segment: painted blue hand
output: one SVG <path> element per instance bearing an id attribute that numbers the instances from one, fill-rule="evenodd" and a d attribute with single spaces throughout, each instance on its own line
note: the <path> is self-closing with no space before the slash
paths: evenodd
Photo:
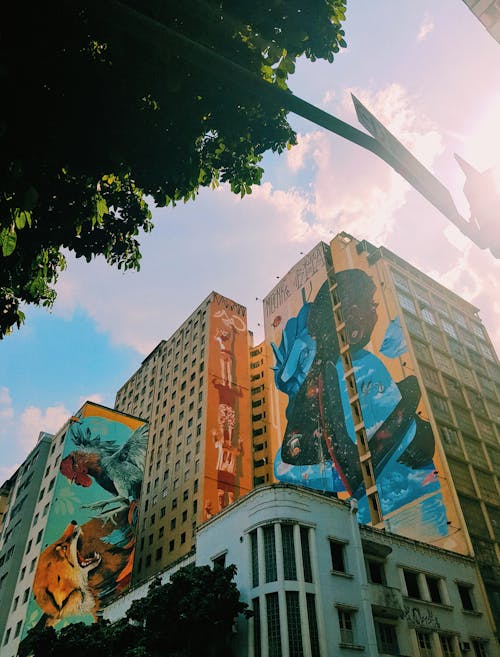
<path id="1" fill-rule="evenodd" d="M 289 397 L 293 397 L 298 391 L 303 383 L 316 355 L 316 343 L 307 331 L 307 320 L 311 304 L 304 304 L 297 317 L 289 319 L 283 331 L 280 347 L 271 342 L 276 361 L 275 366 L 273 367 L 275 382 L 278 389 L 286 393 Z"/>

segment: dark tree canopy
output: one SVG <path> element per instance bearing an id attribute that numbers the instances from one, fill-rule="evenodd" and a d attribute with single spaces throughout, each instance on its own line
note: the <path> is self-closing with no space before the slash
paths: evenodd
<path id="1" fill-rule="evenodd" d="M 0 119 L 0 337 L 23 321 L 20 302 L 51 306 L 56 295 L 52 287 L 65 263 L 63 248 L 89 260 L 97 254 L 124 269 L 139 269 L 139 232 L 153 229 L 146 195 L 158 206 L 194 199 L 199 188 L 228 182 L 233 192 L 243 195 L 262 179 L 261 159 L 266 150 L 279 152 L 295 143 L 295 135 L 287 121 L 286 111 L 277 103 L 237 84 L 217 65 L 210 69 L 196 48 L 199 43 L 284 91 L 298 56 L 331 60 L 345 44 L 341 27 L 347 0 L 187 0 L 178 3 L 153 0 L 57 1 L 46 3 L 8 3 L 4 9 L 0 37 L 0 68 L 3 96 Z M 178 33 L 195 43 L 177 41 Z"/>
<path id="2" fill-rule="evenodd" d="M 231 657 L 230 642 L 233 625 L 239 614 L 249 615 L 246 604 L 239 601 L 239 592 L 233 580 L 236 571 L 234 566 L 216 568 L 188 566 L 174 574 L 169 583 L 162 585 L 157 581 L 153 583 L 146 597 L 133 602 L 126 618 L 113 624 L 103 621 L 92 625 L 70 624 L 57 633 L 53 628 L 35 629 L 29 632 L 20 649 L 21 657 L 32 655 L 36 657 L 108 657 Z"/>

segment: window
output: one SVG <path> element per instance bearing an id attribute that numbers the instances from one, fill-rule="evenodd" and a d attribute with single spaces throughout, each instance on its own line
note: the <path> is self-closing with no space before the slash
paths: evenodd
<path id="1" fill-rule="evenodd" d="M 309 537 L 309 530 L 305 527 L 301 527 L 300 530 L 301 548 L 303 565 L 304 575 L 304 580 L 307 582 L 312 582 L 312 570 L 310 554 Z"/>
<path id="2" fill-rule="evenodd" d="M 285 580 L 296 580 L 297 576 L 294 541 L 294 529 L 293 525 L 287 525 L 281 525 L 283 557 L 284 577 Z"/>
<path id="3" fill-rule="evenodd" d="M 222 554 L 214 559 L 213 560 L 214 569 L 216 567 L 224 568 L 226 563 L 226 553 Z"/>
<path id="4" fill-rule="evenodd" d="M 264 542 L 265 569 L 266 577 L 266 582 L 277 581 L 277 574 L 276 553 L 274 525 L 269 525 L 263 528 Z"/>
<path id="5" fill-rule="evenodd" d="M 439 634 L 439 639 L 443 656 L 444 657 L 456 657 L 454 648 L 454 644 L 453 635 Z"/>
<path id="6" fill-rule="evenodd" d="M 330 550 L 331 554 L 332 566 L 333 571 L 346 573 L 344 554 L 344 543 L 339 542 L 330 540 Z"/>
<path id="7" fill-rule="evenodd" d="M 22 600 L 23 604 L 27 602 L 29 596 L 30 590 L 29 586 L 28 588 L 26 588 L 23 594 L 23 598 Z"/>
<path id="8" fill-rule="evenodd" d="M 257 533 L 255 529 L 250 535 L 251 549 L 252 571 L 252 583 L 253 587 L 259 586 L 258 558 L 258 550 Z"/>
<path id="9" fill-rule="evenodd" d="M 404 570 L 403 572 L 408 596 L 414 598 L 419 599 L 421 598 L 420 591 L 418 583 L 418 577 L 417 573 L 412 571 Z"/>
<path id="10" fill-rule="evenodd" d="M 176 518 L 172 518 L 170 524 L 170 528 L 171 530 L 175 529 L 176 525 Z"/>
<path id="11" fill-rule="evenodd" d="M 427 323 L 432 325 L 436 325 L 436 320 L 432 311 L 428 308 L 421 308 L 421 313 L 423 320 Z"/>
<path id="12" fill-rule="evenodd" d="M 171 553 L 174 549 L 175 545 L 175 541 L 172 539 L 169 543 L 169 550 Z"/>
<path id="13" fill-rule="evenodd" d="M 8 628 L 5 634 L 4 645 L 6 645 L 9 641 L 11 632 L 11 628 Z"/>
<path id="14" fill-rule="evenodd" d="M 260 610 L 260 602 L 259 598 L 254 598 L 252 601 L 253 610 L 254 614 L 253 618 L 254 646 L 254 657 L 261 657 L 261 633 Z"/>
<path id="15" fill-rule="evenodd" d="M 22 621 L 19 621 L 16 626 L 15 633 L 14 637 L 16 638 L 19 636 L 21 629 L 22 625 Z"/>
<path id="16" fill-rule="evenodd" d="M 354 644 L 353 615 L 353 611 L 345 609 L 339 608 L 338 611 L 338 618 L 339 622 L 340 634 L 341 643 L 348 644 Z"/>
<path id="17" fill-rule="evenodd" d="M 295 591 L 286 591 L 286 599 L 288 632 L 289 654 L 290 657 L 303 657 L 303 653 L 300 610 L 299 599 L 299 593 Z"/>
<path id="18" fill-rule="evenodd" d="M 472 594 L 472 586 L 465 584 L 457 584 L 457 586 L 463 609 L 467 611 L 473 611 L 475 607 L 474 606 Z"/>
<path id="19" fill-rule="evenodd" d="M 184 544 L 186 541 L 186 533 L 184 532 L 182 533 L 181 534 L 180 540 L 181 544 Z"/>
<path id="20" fill-rule="evenodd" d="M 482 640 L 478 639 L 476 639 L 472 641 L 472 643 L 475 657 L 487 657 L 488 655 L 486 648 L 486 642 Z"/>
<path id="21" fill-rule="evenodd" d="M 282 657 L 282 653 L 280 627 L 280 623 L 279 604 L 278 593 L 271 593 L 266 595 L 267 624 L 268 626 L 268 651 L 269 657 Z"/>
<path id="22" fill-rule="evenodd" d="M 162 560 L 161 559 L 162 557 L 163 547 L 159 547 L 156 551 L 155 556 L 156 561 Z"/>
<path id="23" fill-rule="evenodd" d="M 382 562 L 375 560 L 367 559 L 367 565 L 369 581 L 376 584 L 380 584 L 384 585 L 386 582 L 385 577 L 384 566 Z"/>
<path id="24" fill-rule="evenodd" d="M 316 608 L 315 595 L 310 593 L 306 593 L 306 599 L 309 630 L 311 650 L 311 657 L 320 657 L 319 640 L 317 621 Z"/>
<path id="25" fill-rule="evenodd" d="M 417 630 L 416 634 L 420 657 L 433 657 L 431 642 L 431 637 L 430 633 L 418 631 Z"/>
<path id="26" fill-rule="evenodd" d="M 430 596 L 432 602 L 439 603 L 443 603 L 440 587 L 440 578 L 430 576 L 426 576 L 426 579 Z"/>
<path id="27" fill-rule="evenodd" d="M 375 627 L 378 651 L 385 654 L 395 655 L 399 654 L 399 648 L 397 638 L 396 629 L 394 625 L 379 621 L 375 621 Z"/>

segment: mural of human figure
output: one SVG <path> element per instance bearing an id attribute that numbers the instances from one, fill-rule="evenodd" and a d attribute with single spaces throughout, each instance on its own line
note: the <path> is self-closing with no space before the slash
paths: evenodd
<path id="1" fill-rule="evenodd" d="M 239 386 L 233 386 L 229 387 L 218 381 L 217 377 L 213 377 L 212 382 L 213 387 L 218 391 L 218 423 L 220 432 L 225 440 L 232 444 L 233 433 L 236 419 L 236 400 L 244 395 Z"/>
<path id="2" fill-rule="evenodd" d="M 216 331 L 215 339 L 218 343 L 220 348 L 220 363 L 222 384 L 230 387 L 233 383 L 233 377 L 232 373 L 233 367 L 233 352 L 234 330 L 232 326 L 226 329 L 220 328 Z"/>
<path id="3" fill-rule="evenodd" d="M 346 491 L 359 500 L 366 498 L 348 393 L 336 335 L 328 286 L 325 281 L 312 303 L 305 304 L 298 315 L 287 323 L 280 347 L 273 346 L 276 358 L 275 381 L 277 387 L 288 394 L 289 402 L 286 411 L 287 424 L 281 448 L 276 456 L 275 465 L 276 476 L 283 481 L 296 481 L 306 465 L 308 480 L 300 483 L 333 491 Z M 434 437 L 429 423 L 421 419 L 416 412 L 421 395 L 416 377 L 411 375 L 396 383 L 382 361 L 375 353 L 366 349 L 378 319 L 374 297 L 376 286 L 363 270 L 351 269 L 336 273 L 336 278 L 358 392 L 383 511 L 385 515 L 422 495 L 422 486 L 426 486 L 426 494 L 439 489 L 439 482 L 430 475 L 433 470 Z M 370 520 L 361 513 L 361 522 Z"/>
<path id="4" fill-rule="evenodd" d="M 213 429 L 212 434 L 214 445 L 218 453 L 216 467 L 217 479 L 218 511 L 222 510 L 226 506 L 234 502 L 235 498 L 235 493 L 236 473 L 238 462 L 243 453 L 243 442 L 240 438 L 237 448 L 233 446 L 230 441 L 226 440 L 217 430 Z"/>

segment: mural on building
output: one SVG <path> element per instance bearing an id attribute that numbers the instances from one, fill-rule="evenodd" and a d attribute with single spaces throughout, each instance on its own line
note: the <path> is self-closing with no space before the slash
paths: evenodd
<path id="1" fill-rule="evenodd" d="M 64 447 L 58 473 L 55 479 L 54 493 L 42 542 L 44 547 L 38 559 L 23 635 L 36 624 L 60 627 L 73 622 L 94 622 L 100 608 L 129 586 L 134 555 L 137 513 L 146 455 L 148 426 L 136 419 L 87 402 L 79 413 L 71 419 L 63 439 Z"/>
<path id="2" fill-rule="evenodd" d="M 209 373 L 207 409 L 207 431 L 205 453 L 204 511 L 203 518 L 207 519 L 233 502 L 251 489 L 251 430 L 248 415 L 249 402 L 248 379 L 248 337 L 245 308 L 220 295 L 214 293 L 212 298 L 209 339 Z"/>
<path id="3" fill-rule="evenodd" d="M 424 539 L 446 537 L 449 533 L 449 521 L 435 458 L 435 441 L 416 376 L 411 371 L 410 358 L 399 318 L 395 311 L 385 305 L 379 308 L 381 292 L 371 272 L 350 265 L 335 274 L 359 401 L 366 431 L 380 502 L 387 527 L 396 532 Z M 277 329 L 271 316 L 266 323 L 266 339 L 270 340 L 275 355 L 274 378 L 278 398 L 276 417 L 280 444 L 276 445 L 274 466 L 276 479 L 336 493 L 341 497 L 354 496 L 358 501 L 360 522 L 370 522 L 370 517 L 356 441 L 356 435 L 333 316 L 329 285 L 326 279 L 327 255 L 323 275 L 295 292 L 295 312 L 289 314 L 281 304 L 274 311 L 284 318 Z M 286 278 L 295 279 L 293 268 Z"/>

